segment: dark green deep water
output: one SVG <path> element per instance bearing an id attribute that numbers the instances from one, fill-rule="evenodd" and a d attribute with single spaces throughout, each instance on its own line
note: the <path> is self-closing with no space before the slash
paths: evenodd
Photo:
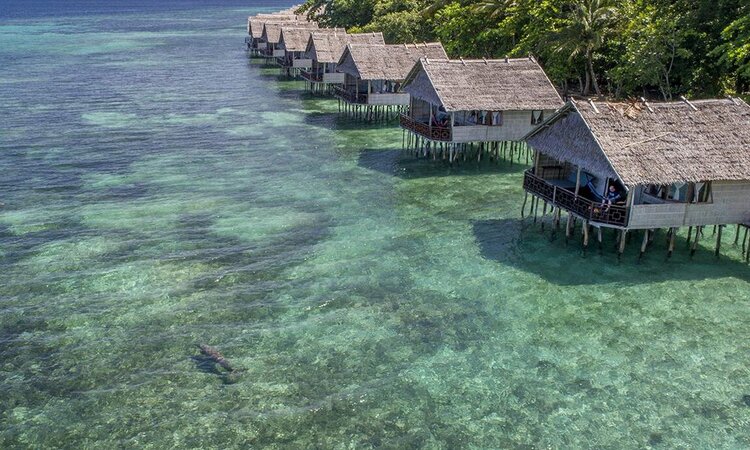
<path id="1" fill-rule="evenodd" d="M 553 448 L 750 448 L 750 267 L 742 263 L 728 228 L 722 257 L 715 261 L 709 238 L 691 262 L 682 234 L 675 257 L 666 263 L 664 236 L 659 234 L 644 261 L 638 265 L 634 242 L 618 266 L 611 233 L 602 256 L 595 248 L 587 254 L 520 218 L 522 166 L 468 162 L 454 168 L 400 152 L 401 134 L 394 126 L 366 126 L 337 117 L 335 101 L 305 96 L 302 83 L 281 80 L 276 71 L 249 60 L 242 46 L 246 16 L 261 8 L 173 3 L 171 8 L 137 6 L 112 11 L 82 7 L 50 16 L 18 13 L 0 21 L 0 202 L 0 368 L 0 448 Z M 198 357 L 196 342 L 216 345 L 241 372 L 230 377 Z"/>

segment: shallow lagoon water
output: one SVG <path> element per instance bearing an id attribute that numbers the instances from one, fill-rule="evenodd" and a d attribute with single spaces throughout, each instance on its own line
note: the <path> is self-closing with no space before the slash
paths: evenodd
<path id="1" fill-rule="evenodd" d="M 171 4 L 170 9 L 137 5 L 108 14 L 82 7 L 53 16 L 15 17 L 0 22 L 0 202 L 0 357 L 0 448 L 234 447 L 273 448 L 741 448 L 750 447 L 750 268 L 742 262 L 728 227 L 720 260 L 714 260 L 710 237 L 691 261 L 681 234 L 676 255 L 668 262 L 663 234 L 638 265 L 635 241 L 618 265 L 611 233 L 605 234 L 605 249 L 582 255 L 578 243 L 550 239 L 550 230 L 520 219 L 522 164 L 467 162 L 453 168 L 400 152 L 401 134 L 393 125 L 362 125 L 337 115 L 336 101 L 304 95 L 302 83 L 279 78 L 274 70 L 248 59 L 242 45 L 245 16 L 268 8 Z M 217 346 L 241 372 L 229 377 L 198 356 L 197 342 Z"/>

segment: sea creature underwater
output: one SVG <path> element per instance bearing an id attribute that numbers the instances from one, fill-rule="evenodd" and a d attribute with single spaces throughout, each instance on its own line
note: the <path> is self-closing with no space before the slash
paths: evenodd
<path id="1" fill-rule="evenodd" d="M 198 344 L 201 354 L 205 355 L 209 360 L 217 364 L 222 367 L 226 370 L 230 372 L 235 370 L 229 362 L 225 358 L 217 349 L 206 344 Z"/>

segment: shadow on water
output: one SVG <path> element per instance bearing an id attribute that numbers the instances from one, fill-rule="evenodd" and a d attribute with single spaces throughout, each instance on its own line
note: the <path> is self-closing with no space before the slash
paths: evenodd
<path id="1" fill-rule="evenodd" d="M 193 279 L 183 294 L 187 295 L 196 291 L 214 291 L 217 295 L 225 293 L 229 295 L 229 303 L 223 304 L 224 313 L 232 314 L 236 317 L 251 316 L 257 319 L 280 312 L 283 308 L 277 309 L 274 304 L 273 296 L 268 297 L 278 286 L 280 274 L 304 262 L 315 250 L 315 246 L 329 237 L 331 233 L 332 220 L 321 213 L 315 223 L 288 227 L 274 235 L 258 241 L 248 242 L 232 236 L 218 235 L 212 228 L 215 219 L 207 215 L 193 214 L 181 217 L 178 232 L 182 248 L 164 259 L 192 260 L 208 262 L 213 269 Z M 253 295 L 238 295 L 232 294 L 238 286 L 252 286 Z M 254 311 L 248 309 L 254 302 L 249 302 L 250 296 L 268 306 Z"/>
<path id="2" fill-rule="evenodd" d="M 343 131 L 357 131 L 364 132 L 374 130 L 398 130 L 398 122 L 394 121 L 382 122 L 370 122 L 347 116 L 343 111 L 339 113 L 337 110 L 327 111 L 320 110 L 314 111 L 305 110 L 304 123 L 308 125 L 332 130 Z"/>
<path id="3" fill-rule="evenodd" d="M 618 262 L 615 231 L 604 229 L 602 248 L 597 244 L 595 230 L 587 251 L 583 252 L 580 226 L 576 228 L 574 235 L 566 244 L 563 228 L 553 236 L 550 223 L 546 223 L 543 232 L 540 222 L 534 225 L 531 218 L 520 219 L 481 220 L 473 222 L 473 232 L 483 257 L 539 276 L 551 283 L 559 285 L 591 285 L 615 283 L 629 285 L 646 284 L 674 280 L 697 280 L 725 278 L 729 276 L 741 279 L 750 279 L 750 267 L 733 255 L 734 250 L 729 235 L 725 239 L 725 253 L 733 253 L 716 261 L 712 249 L 701 247 L 691 260 L 689 253 L 687 241 L 684 235 L 678 235 L 675 244 L 675 253 L 667 260 L 667 246 L 665 232 L 658 232 L 641 261 L 639 257 L 641 233 L 630 238 L 622 258 Z M 709 243 L 709 239 L 704 239 L 703 244 Z"/>
<path id="4" fill-rule="evenodd" d="M 219 370 L 215 361 L 209 357 L 205 355 L 194 355 L 189 358 L 194 362 L 196 368 L 200 371 L 205 373 L 219 376 L 224 372 Z"/>
<path id="5" fill-rule="evenodd" d="M 89 203 L 113 201 L 123 201 L 141 199 L 149 196 L 149 186 L 145 183 L 136 182 L 128 184 L 110 187 L 103 190 L 95 189 L 87 189 L 82 192 L 81 196 Z"/>
<path id="6" fill-rule="evenodd" d="M 366 149 L 359 154 L 358 161 L 359 167 L 371 170 L 405 179 L 411 179 L 432 177 L 465 176 L 473 176 L 495 174 L 510 174 L 522 172 L 526 167 L 520 164 L 515 163 L 511 166 L 507 161 L 492 162 L 486 160 L 478 162 L 474 160 L 457 162 L 451 164 L 446 161 L 414 156 L 413 152 L 396 149 Z"/>
<path id="7" fill-rule="evenodd" d="M 190 357 L 198 370 L 207 374 L 214 375 L 220 379 L 223 384 L 235 384 L 239 379 L 240 370 L 230 371 L 221 369 L 215 361 L 208 356 L 200 354 L 202 355 L 194 355 Z"/>

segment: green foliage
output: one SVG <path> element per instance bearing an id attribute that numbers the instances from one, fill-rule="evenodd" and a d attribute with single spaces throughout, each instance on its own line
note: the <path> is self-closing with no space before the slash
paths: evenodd
<path id="1" fill-rule="evenodd" d="M 428 22 L 424 20 L 419 11 L 413 10 L 404 10 L 406 11 L 391 12 L 377 16 L 368 25 L 350 30 L 353 32 L 382 32 L 386 41 L 390 43 L 401 43 L 424 42 L 432 40 L 432 28 Z"/>
<path id="2" fill-rule="evenodd" d="M 581 60 L 584 65 L 585 84 L 582 93 L 588 95 L 592 86 L 597 95 L 601 93 L 598 84 L 596 72 L 594 68 L 594 59 L 599 56 L 598 52 L 603 47 L 605 42 L 614 32 L 618 11 L 613 0 L 574 0 L 570 5 L 559 30 L 553 34 L 553 47 L 555 51 L 560 52 L 567 56 L 570 61 Z"/>
<path id="3" fill-rule="evenodd" d="M 352 31 L 383 31 L 387 43 L 405 43 L 440 40 L 450 56 L 467 58 L 535 55 L 554 83 L 567 93 L 575 87 L 582 93 L 600 92 L 619 97 L 641 96 L 671 98 L 677 95 L 709 96 L 750 91 L 750 6 L 746 0 L 393 0 L 308 0 L 304 8 L 325 7 L 321 22 L 330 26 L 342 26 Z"/>
<path id="4" fill-rule="evenodd" d="M 511 50 L 506 40 L 503 39 L 496 23 L 487 17 L 477 14 L 471 6 L 463 6 L 458 2 L 453 2 L 437 12 L 432 20 L 436 37 L 444 46 L 448 54 L 453 57 L 494 57 L 504 55 Z"/>
<path id="5" fill-rule="evenodd" d="M 644 87 L 657 86 L 664 100 L 671 100 L 674 87 L 673 75 L 675 67 L 682 61 L 687 61 L 692 55 L 691 51 L 682 46 L 690 32 L 680 25 L 686 19 L 671 6 L 661 7 L 642 0 L 637 0 L 626 5 L 623 9 L 627 20 L 618 38 L 621 45 L 621 55 L 616 65 L 609 73 L 618 91 L 633 93 Z"/>
<path id="6" fill-rule="evenodd" d="M 746 6 L 741 17 L 731 23 L 722 31 L 721 35 L 724 43 L 718 46 L 712 53 L 713 56 L 718 56 L 720 61 L 730 71 L 735 71 L 737 75 L 735 90 L 738 92 L 744 92 L 750 89 L 750 6 Z"/>

